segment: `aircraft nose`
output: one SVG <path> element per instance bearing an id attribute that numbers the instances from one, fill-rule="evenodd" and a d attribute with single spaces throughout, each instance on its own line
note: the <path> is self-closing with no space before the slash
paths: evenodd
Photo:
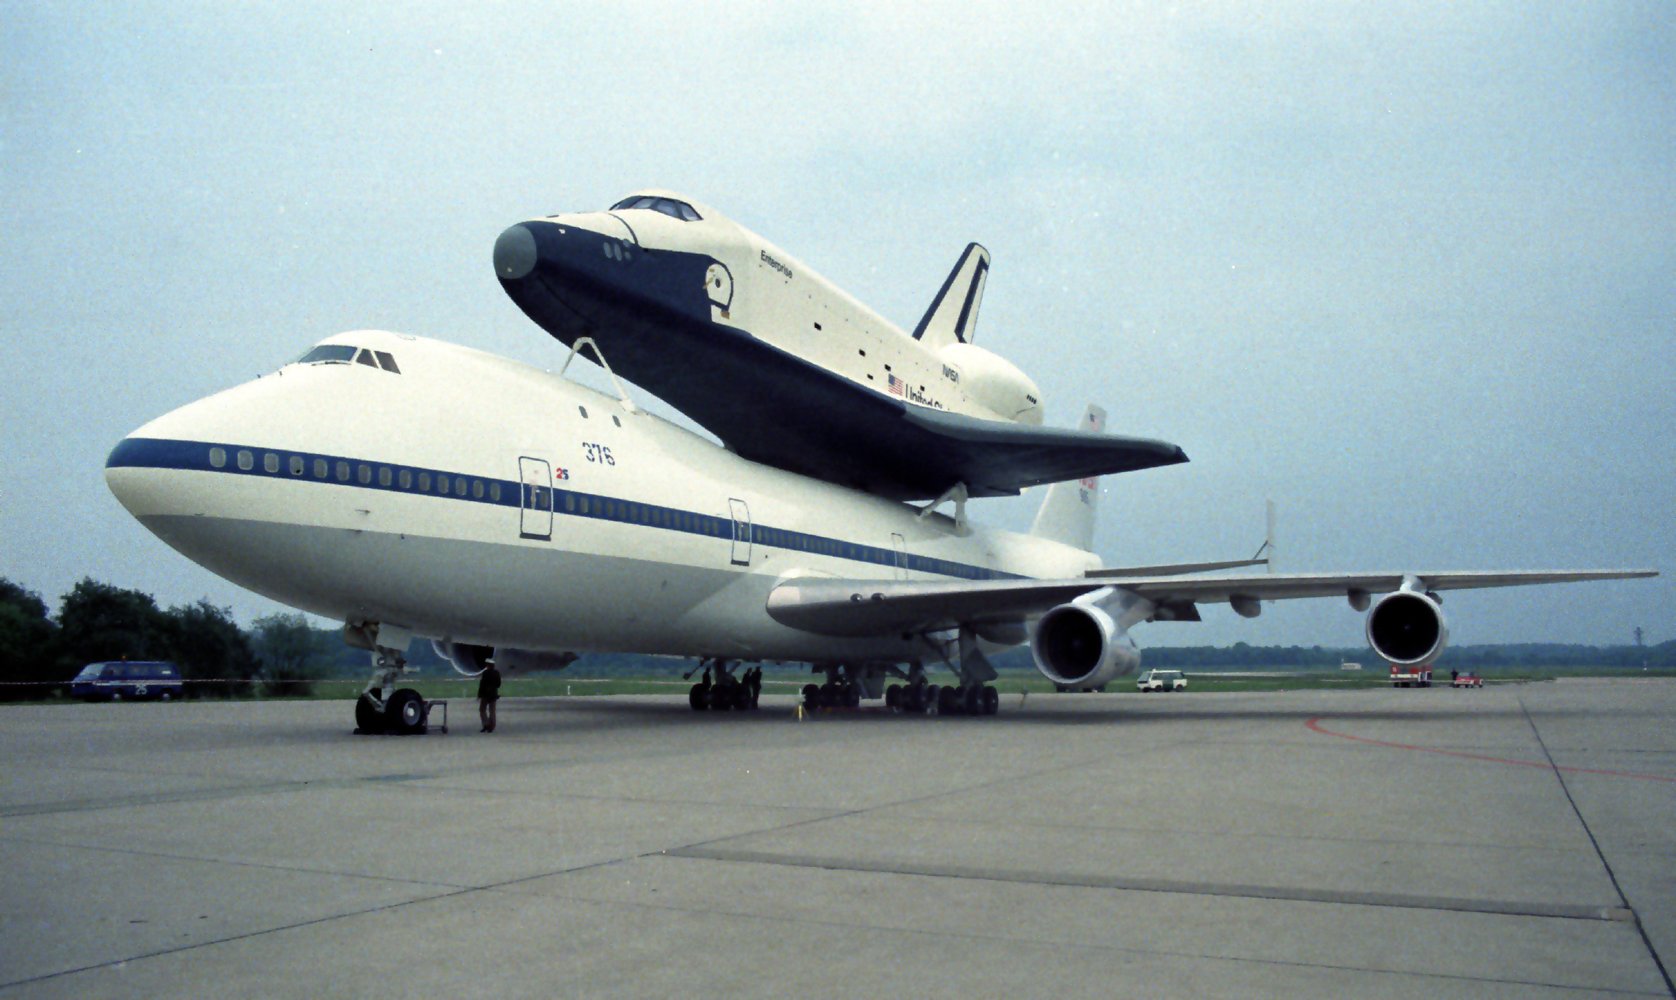
<path id="1" fill-rule="evenodd" d="M 208 468 L 208 446 L 192 442 L 163 440 L 142 436 L 137 433 L 118 442 L 107 458 L 105 476 L 107 486 L 120 504 L 134 516 L 141 519 L 157 514 L 176 513 L 183 500 L 174 473 L 182 469 Z"/>
<path id="2" fill-rule="evenodd" d="M 507 228 L 496 240 L 493 255 L 496 274 L 503 280 L 518 280 L 529 274 L 535 267 L 538 261 L 538 252 L 534 235 L 526 225 L 520 223 Z"/>

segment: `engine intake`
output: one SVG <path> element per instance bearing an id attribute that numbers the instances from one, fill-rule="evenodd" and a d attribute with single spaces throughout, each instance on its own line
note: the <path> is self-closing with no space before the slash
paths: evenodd
<path id="1" fill-rule="evenodd" d="M 1037 670 L 1058 686 L 1086 689 L 1096 688 L 1117 677 L 1134 672 L 1140 663 L 1140 653 L 1126 632 L 1100 607 L 1072 603 L 1054 607 L 1038 621 L 1031 647 Z"/>
<path id="2" fill-rule="evenodd" d="M 1439 604 L 1427 595 L 1411 591 L 1399 591 L 1387 595 L 1374 604 L 1366 619 L 1366 636 L 1370 647 L 1388 662 L 1400 665 L 1424 665 L 1435 661 L 1447 645 L 1448 628 Z"/>

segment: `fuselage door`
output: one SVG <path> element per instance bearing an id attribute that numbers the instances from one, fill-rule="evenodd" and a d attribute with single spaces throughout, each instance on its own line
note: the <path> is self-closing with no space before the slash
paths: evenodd
<path id="1" fill-rule="evenodd" d="M 527 539 L 550 540 L 553 520 L 553 492 L 550 465 L 544 460 L 527 457 L 519 457 L 521 506 L 520 525 L 520 537 Z"/>
<path id="2" fill-rule="evenodd" d="M 894 578 L 900 580 L 908 579 L 906 545 L 904 536 L 899 533 L 892 533 L 891 537 L 894 553 Z"/>
<path id="3" fill-rule="evenodd" d="M 735 498 L 730 498 L 729 502 L 733 528 L 732 533 L 731 562 L 736 565 L 749 565 L 751 558 L 751 525 L 748 507 L 745 501 Z"/>

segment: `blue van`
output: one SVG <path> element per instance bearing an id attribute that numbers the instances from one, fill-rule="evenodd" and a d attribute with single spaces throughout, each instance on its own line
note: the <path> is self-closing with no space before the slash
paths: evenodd
<path id="1" fill-rule="evenodd" d="M 83 668 L 71 682 L 71 696 L 91 701 L 100 700 L 153 699 L 166 701 L 183 697 L 183 684 L 179 670 L 173 663 L 159 661 L 92 663 Z"/>

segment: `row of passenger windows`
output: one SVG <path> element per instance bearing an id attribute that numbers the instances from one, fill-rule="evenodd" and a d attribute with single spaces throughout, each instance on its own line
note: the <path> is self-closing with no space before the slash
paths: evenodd
<path id="1" fill-rule="evenodd" d="M 280 474 L 282 467 L 294 478 L 311 474 L 315 480 L 334 480 L 341 483 L 357 482 L 362 485 L 372 485 L 375 481 L 379 487 L 473 498 L 498 503 L 502 497 L 501 482 L 422 471 L 315 457 L 311 460 L 296 454 L 283 457 L 275 452 L 261 453 L 262 470 L 269 474 Z M 231 458 L 239 470 L 249 472 L 255 469 L 257 454 L 249 449 L 238 449 Z M 209 461 L 212 468 L 227 468 L 229 456 L 225 448 L 216 446 L 209 449 Z"/>
<path id="2" fill-rule="evenodd" d="M 500 502 L 503 494 L 501 483 L 461 476 L 339 460 L 261 452 L 262 471 L 278 475 L 283 467 L 294 478 L 310 474 L 317 480 L 372 485 L 422 493 Z M 564 512 L 690 532 L 725 535 L 729 519 L 631 502 L 566 492 L 563 497 Z M 773 528 L 757 527 L 752 533 L 752 541 L 767 546 L 892 565 L 901 557 L 882 549 Z M 981 569 L 945 561 L 913 558 L 914 568 L 948 576 L 981 577 L 990 575 Z M 546 487 L 532 487 L 528 501 L 533 509 L 552 510 L 551 492 Z M 240 448 L 230 458 L 240 471 L 254 471 L 258 453 Z M 230 457 L 226 448 L 215 446 L 209 449 L 210 466 L 217 469 L 226 468 Z"/>

